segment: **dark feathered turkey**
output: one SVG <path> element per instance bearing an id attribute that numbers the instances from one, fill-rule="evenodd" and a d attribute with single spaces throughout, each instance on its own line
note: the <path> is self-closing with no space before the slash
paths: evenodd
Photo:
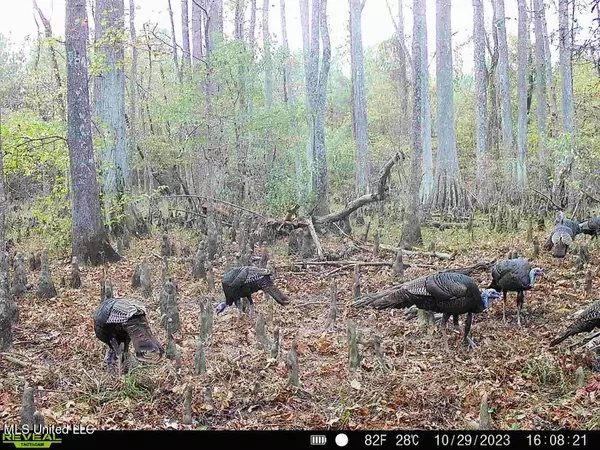
<path id="1" fill-rule="evenodd" d="M 600 233 L 600 217 L 596 217 L 588 220 L 579 224 L 580 230 L 581 228 L 581 233 L 592 236 L 592 238 L 597 238 Z"/>
<path id="2" fill-rule="evenodd" d="M 160 360 L 164 352 L 162 347 L 151 331 L 144 306 L 129 298 L 107 298 L 97 308 L 94 315 L 95 336 L 109 347 L 108 361 L 109 365 L 115 358 L 119 344 L 124 343 L 124 354 L 128 353 L 129 343 L 133 344 L 136 356 L 139 360 L 153 362 Z"/>
<path id="3" fill-rule="evenodd" d="M 491 301 L 500 297 L 500 293 L 493 289 L 480 290 L 475 280 L 467 275 L 451 272 L 442 272 L 424 276 L 408 282 L 374 294 L 366 295 L 355 301 L 352 305 L 357 308 L 370 307 L 377 309 L 400 308 L 407 308 L 413 305 L 420 309 L 434 312 L 443 313 L 441 325 L 444 349 L 448 349 L 446 330 L 446 322 L 452 314 L 456 318 L 461 314 L 467 314 L 464 332 L 464 342 L 474 348 L 475 344 L 469 337 L 473 314 L 482 312 L 490 305 Z"/>
<path id="4" fill-rule="evenodd" d="M 226 308 L 234 304 L 239 308 L 241 307 L 240 302 L 241 298 L 247 298 L 253 308 L 252 294 L 262 291 L 271 297 L 280 304 L 283 305 L 290 303 L 290 299 L 281 291 L 275 285 L 270 270 L 253 266 L 244 266 L 234 268 L 224 274 L 222 281 L 222 286 L 226 301 L 219 304 L 217 310 L 218 314 Z"/>
<path id="5" fill-rule="evenodd" d="M 576 318 L 570 327 L 559 336 L 552 341 L 551 340 L 550 346 L 554 346 L 560 343 L 569 337 L 580 333 L 593 331 L 596 327 L 600 328 L 600 299 L 598 299 L 587 308 L 579 315 Z"/>
<path id="6" fill-rule="evenodd" d="M 569 247 L 572 245 L 575 235 L 573 232 L 572 228 L 564 224 L 557 224 L 548 238 L 544 246 L 545 250 L 552 251 L 553 256 L 557 258 L 563 258 L 565 257 Z"/>
<path id="7" fill-rule="evenodd" d="M 518 258 L 499 261 L 491 269 L 492 281 L 489 287 L 503 293 L 503 320 L 506 321 L 505 313 L 507 294 L 509 292 L 517 292 L 517 316 L 518 326 L 521 326 L 520 314 L 524 301 L 524 291 L 531 290 L 537 276 L 543 275 L 543 269 L 537 267 L 533 269 L 529 262 L 523 258 Z"/>

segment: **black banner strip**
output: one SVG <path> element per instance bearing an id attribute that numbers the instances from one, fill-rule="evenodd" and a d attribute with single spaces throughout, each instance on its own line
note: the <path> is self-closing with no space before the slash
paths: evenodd
<path id="1" fill-rule="evenodd" d="M 283 431 L 208 431 L 204 430 L 190 431 L 163 430 L 149 431 L 111 431 L 75 428 L 66 433 L 3 433 L 1 449 L 44 448 L 53 450 L 74 449 L 92 449 L 115 450 L 122 448 L 140 448 L 149 449 L 155 446 L 172 450 L 187 448 L 214 448 L 240 445 L 249 450 L 257 448 L 266 450 L 273 446 L 284 450 L 300 448 L 307 449 L 362 449 L 366 448 L 381 449 L 430 449 L 441 448 L 464 449 L 563 449 L 600 450 L 600 431 L 439 431 L 347 431 L 343 430 Z"/>

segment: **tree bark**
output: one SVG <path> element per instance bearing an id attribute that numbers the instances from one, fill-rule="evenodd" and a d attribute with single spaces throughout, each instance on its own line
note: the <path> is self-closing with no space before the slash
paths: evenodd
<path id="1" fill-rule="evenodd" d="M 516 180 L 514 141 L 510 85 L 509 64 L 508 49 L 504 0 L 494 0 L 494 13 L 498 36 L 498 70 L 499 86 L 501 125 L 502 130 L 501 137 L 501 147 L 503 151 L 502 157 L 505 163 L 505 177 L 509 191 L 512 191 Z"/>
<path id="2" fill-rule="evenodd" d="M 188 0 L 181 0 L 181 4 L 182 30 L 182 44 L 183 48 L 182 63 L 182 72 L 186 75 L 188 74 L 191 67 L 190 35 L 189 26 L 189 15 Z"/>
<path id="3" fill-rule="evenodd" d="M 137 39 L 135 25 L 135 0 L 129 0 L 129 20 L 130 38 L 132 50 L 132 58 L 130 74 L 130 86 L 129 101 L 130 99 L 129 124 L 129 156 L 133 155 L 136 149 L 137 133 L 137 80 L 138 58 Z M 127 180 L 128 184 L 130 184 L 132 180 Z"/>
<path id="4" fill-rule="evenodd" d="M 96 168 L 92 144 L 91 117 L 89 101 L 88 70 L 87 61 L 88 23 L 85 0 L 66 0 L 65 34 L 67 67 L 68 140 L 72 186 L 72 254 L 81 262 L 94 265 L 119 260 L 119 255 L 110 247 L 102 221 L 98 182 L 96 176 Z"/>
<path id="5" fill-rule="evenodd" d="M 433 193 L 434 177 L 434 172 L 432 148 L 432 127 L 430 97 L 429 64 L 428 45 L 428 38 L 426 18 L 425 19 L 423 43 L 421 46 L 422 84 L 421 93 L 423 104 L 423 108 L 421 117 L 422 143 L 423 180 L 420 193 L 422 203 L 429 201 Z"/>
<path id="6" fill-rule="evenodd" d="M 369 175 L 370 161 L 368 145 L 368 131 L 364 60 L 362 40 L 362 10 L 364 6 L 364 0 L 349 0 L 350 8 L 350 33 L 352 58 L 351 59 L 351 66 L 353 82 L 352 96 L 353 106 L 353 117 L 354 135 L 356 151 L 356 178 L 357 194 L 360 196 L 369 192 Z"/>
<path id="7" fill-rule="evenodd" d="M 413 103 L 412 126 L 412 148 L 413 152 L 411 165 L 408 209 L 403 226 L 401 239 L 404 245 L 410 246 L 422 244 L 420 209 L 421 205 L 419 196 L 421 180 L 421 164 L 423 156 L 423 116 L 424 112 L 423 91 L 424 85 L 423 80 L 425 64 L 422 59 L 425 55 L 423 48 L 426 41 L 426 0 L 413 0 L 413 41 L 412 45 L 413 63 Z"/>
<path id="8" fill-rule="evenodd" d="M 436 162 L 436 167 L 433 203 L 439 210 L 444 210 L 463 206 L 462 184 L 458 162 L 456 145 L 453 74 L 453 63 L 451 29 L 451 0 L 436 0 L 436 82 L 438 103 L 437 108 L 438 140 L 438 152 Z"/>
<path id="9" fill-rule="evenodd" d="M 517 180 L 519 187 L 523 192 L 527 187 L 527 123 L 528 109 L 527 105 L 528 93 L 529 59 L 529 32 L 526 0 L 518 0 L 518 31 L 517 56 L 518 60 L 517 79 L 518 96 L 517 129 L 518 148 L 517 159 Z"/>
<path id="10" fill-rule="evenodd" d="M 536 109 L 538 132 L 538 150 L 539 182 L 541 189 L 549 186 L 549 172 L 547 148 L 548 133 L 547 90 L 547 58 L 545 54 L 544 33 L 542 18 L 544 11 L 543 0 L 534 0 L 535 49 L 535 70 L 536 74 L 535 85 L 535 93 Z"/>
<path id="11" fill-rule="evenodd" d="M 199 66 L 200 68 L 204 67 L 199 65 L 203 63 L 200 60 L 204 57 L 203 40 L 203 22 L 204 12 L 200 6 L 200 0 L 192 0 L 192 28 L 191 32 L 192 48 L 193 66 Z"/>
<path id="12" fill-rule="evenodd" d="M 562 126 L 563 132 L 569 133 L 574 131 L 574 117 L 573 94 L 572 63 L 571 58 L 572 58 L 571 31 L 569 25 L 569 0 L 559 0 L 559 53 L 561 76 L 562 100 Z"/>
<path id="13" fill-rule="evenodd" d="M 306 91 L 305 99 L 306 105 L 308 128 L 308 136 L 306 146 L 306 161 L 308 176 L 308 192 L 314 192 L 315 180 L 314 171 L 315 157 L 314 159 L 313 136 L 314 131 L 312 127 L 311 108 L 311 99 L 310 88 L 312 80 L 310 73 L 311 71 L 311 44 L 309 26 L 310 15 L 309 14 L 309 0 L 299 0 L 301 28 L 302 30 L 302 38 L 303 56 Z"/>
<path id="14" fill-rule="evenodd" d="M 119 217 L 122 210 L 120 202 L 129 189 L 130 161 L 126 137 L 125 104 L 124 37 L 124 0 L 97 0 L 95 7 L 95 47 L 101 66 L 101 72 L 95 76 L 94 102 L 97 127 L 102 141 L 100 155 L 100 171 L 102 182 L 101 189 L 103 196 L 106 218 L 113 223 L 113 216 Z M 111 226 L 116 234 L 120 234 L 121 226 L 118 222 Z"/>
<path id="15" fill-rule="evenodd" d="M 263 5 L 263 21 L 262 26 L 263 42 L 264 56 L 265 78 L 264 90 L 265 100 L 265 107 L 268 114 L 271 111 L 272 103 L 272 92 L 273 74 L 271 50 L 271 40 L 269 28 L 269 14 L 270 0 L 264 0 Z"/>
<path id="16" fill-rule="evenodd" d="M 486 147 L 487 104 L 486 65 L 485 30 L 484 13 L 483 0 L 473 0 L 473 18 L 474 52 L 475 92 L 475 116 L 476 138 L 477 178 L 477 190 L 481 201 L 485 202 L 489 187 L 489 168 L 488 153 Z"/>
<path id="17" fill-rule="evenodd" d="M 546 75 L 547 89 L 549 97 L 550 118 L 549 131 L 549 137 L 555 137 L 559 131 L 559 124 L 556 87 L 552 63 L 549 34 L 548 36 L 545 8 L 546 10 L 545 0 L 540 0 L 541 7 L 539 11 L 540 12 L 541 28 L 543 34 L 542 38 L 544 43 L 544 52 L 546 60 Z"/>

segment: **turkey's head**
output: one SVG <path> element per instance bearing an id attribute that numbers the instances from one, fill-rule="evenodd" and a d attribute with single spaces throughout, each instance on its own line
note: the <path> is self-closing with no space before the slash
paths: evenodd
<path id="1" fill-rule="evenodd" d="M 537 267 L 530 270 L 529 276 L 530 286 L 533 286 L 535 281 L 537 277 L 540 277 L 544 275 L 544 270 L 541 268 Z"/>
<path id="2" fill-rule="evenodd" d="M 227 305 L 225 301 L 218 303 L 216 310 L 217 314 L 217 315 L 221 313 L 226 309 Z"/>
<path id="3" fill-rule="evenodd" d="M 482 303 L 484 308 L 488 308 L 493 301 L 501 297 L 500 293 L 494 289 L 486 289 L 481 292 L 481 297 Z"/>

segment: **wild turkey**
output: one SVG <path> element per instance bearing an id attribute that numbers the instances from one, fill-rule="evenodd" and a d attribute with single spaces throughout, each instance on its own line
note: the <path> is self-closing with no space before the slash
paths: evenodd
<path id="1" fill-rule="evenodd" d="M 600 299 L 597 299 L 579 315 L 576 318 L 570 327 L 559 336 L 550 342 L 550 346 L 554 346 L 560 343 L 569 337 L 580 333 L 593 331 L 595 328 L 600 327 Z"/>
<path id="2" fill-rule="evenodd" d="M 509 259 L 497 262 L 492 268 L 492 282 L 488 287 L 503 293 L 503 321 L 506 322 L 505 314 L 507 294 L 509 292 L 517 292 L 517 318 L 518 326 L 521 326 L 520 314 L 524 301 L 524 292 L 533 288 L 536 277 L 543 275 L 544 271 L 538 267 L 532 268 L 530 263 L 525 258 L 518 258 L 514 259 Z"/>
<path id="3" fill-rule="evenodd" d="M 467 275 L 451 272 L 440 272 L 434 274 L 426 275 L 400 285 L 394 286 L 381 292 L 364 296 L 356 300 L 352 305 L 357 308 L 370 307 L 377 309 L 400 308 L 407 308 L 413 305 L 420 309 L 442 313 L 441 326 L 444 350 L 448 351 L 448 345 L 446 331 L 446 324 L 449 317 L 453 315 L 456 328 L 459 314 L 467 314 L 465 325 L 463 342 L 473 349 L 476 345 L 469 336 L 473 314 L 482 312 L 490 305 L 492 301 L 500 297 L 500 293 L 493 289 L 480 290 L 475 280 Z"/>
<path id="4" fill-rule="evenodd" d="M 592 239 L 597 238 L 600 233 L 600 217 L 595 217 L 579 224 L 579 228 L 581 229 L 581 233 L 592 236 Z"/>
<path id="5" fill-rule="evenodd" d="M 225 301 L 218 304 L 217 309 L 217 314 L 220 314 L 226 308 L 234 304 L 241 310 L 241 305 L 240 301 L 242 297 L 247 298 L 250 304 L 251 311 L 254 311 L 254 305 L 251 295 L 259 291 L 263 291 L 280 304 L 283 305 L 290 303 L 290 299 L 275 286 L 272 277 L 272 272 L 267 269 L 251 266 L 240 266 L 232 269 L 223 275 L 222 286 L 225 297 Z"/>
<path id="6" fill-rule="evenodd" d="M 548 238 L 544 246 L 547 251 L 552 251 L 553 257 L 559 258 L 563 258 L 565 257 L 569 247 L 572 245 L 575 235 L 573 232 L 571 227 L 563 224 L 557 224 Z"/>
<path id="7" fill-rule="evenodd" d="M 121 362 L 123 363 L 128 352 L 130 342 L 133 343 L 136 359 L 145 362 L 158 362 L 164 354 L 163 348 L 154 336 L 149 325 L 146 314 L 145 307 L 133 300 L 126 298 L 116 298 L 108 297 L 97 308 L 94 315 L 94 326 L 96 337 L 110 348 L 107 355 L 107 365 L 109 370 L 116 361 L 116 356 L 120 343 L 124 344 Z"/>

